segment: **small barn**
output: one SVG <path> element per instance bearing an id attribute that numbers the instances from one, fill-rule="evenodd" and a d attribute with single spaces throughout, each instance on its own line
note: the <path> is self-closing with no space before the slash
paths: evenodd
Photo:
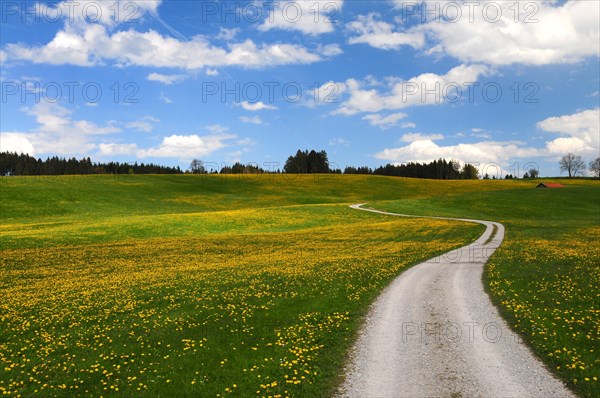
<path id="1" fill-rule="evenodd" d="M 563 185 L 559 183 L 540 183 L 535 187 L 538 188 L 563 188 Z"/>

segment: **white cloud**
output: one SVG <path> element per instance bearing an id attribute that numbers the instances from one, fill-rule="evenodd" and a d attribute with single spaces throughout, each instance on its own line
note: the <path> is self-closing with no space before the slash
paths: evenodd
<path id="1" fill-rule="evenodd" d="M 432 141 L 441 140 L 445 138 L 444 135 L 440 134 L 433 134 L 411 133 L 406 133 L 408 134 L 404 134 L 401 138 L 401 141 L 405 142 L 424 141 Z"/>
<path id="2" fill-rule="evenodd" d="M 0 152 L 15 152 L 19 154 L 28 154 L 35 157 L 35 150 L 33 145 L 29 139 L 26 134 L 21 133 L 9 132 L 0 132 Z"/>
<path id="3" fill-rule="evenodd" d="M 470 135 L 474 137 L 486 139 L 491 139 L 491 134 L 484 129 L 478 128 L 473 128 L 471 129 L 471 133 Z"/>
<path id="4" fill-rule="evenodd" d="M 247 152 L 250 148 L 251 147 L 255 145 L 255 143 L 252 139 L 248 138 L 242 138 L 244 139 L 240 139 L 235 142 L 238 145 L 244 147 L 242 150 L 245 152 Z"/>
<path id="5" fill-rule="evenodd" d="M 454 145 L 442 146 L 432 141 L 445 138 L 441 135 L 405 134 L 401 139 L 411 144 L 396 148 L 388 148 L 376 154 L 376 158 L 398 163 L 414 161 L 421 162 L 428 162 L 441 158 L 449 160 L 456 159 L 464 163 L 479 164 L 480 171 L 487 165 L 501 165 L 508 168 L 511 159 L 520 159 L 531 160 L 535 158 L 562 155 L 568 152 L 572 152 L 586 156 L 597 156 L 600 150 L 599 146 L 600 134 L 600 108 L 580 111 L 574 114 L 548 118 L 538 123 L 536 127 L 549 133 L 559 133 L 565 136 L 547 142 L 545 148 L 538 148 L 528 147 L 522 142 L 516 141 L 500 142 L 488 140 L 474 143 L 463 143 Z M 485 130 L 478 128 L 474 128 L 471 135 L 476 134 L 487 134 Z M 459 133 L 458 136 L 464 137 L 465 133 Z"/>
<path id="6" fill-rule="evenodd" d="M 6 131 L 0 132 L 0 151 L 14 151 L 35 154 L 62 155 L 67 156 L 86 155 L 93 151 L 102 156 L 129 155 L 134 155 L 138 158 L 159 157 L 169 157 L 187 160 L 196 157 L 206 156 L 222 148 L 234 145 L 249 146 L 251 141 L 240 140 L 234 141 L 238 136 L 228 133 L 228 128 L 221 125 L 211 125 L 206 127 L 210 134 L 202 136 L 196 134 L 188 135 L 174 135 L 163 137 L 162 142 L 155 147 L 143 149 L 133 143 L 97 142 L 98 138 L 123 131 L 118 126 L 124 126 L 130 128 L 137 128 L 144 131 L 150 131 L 153 123 L 160 121 L 152 116 L 146 116 L 137 121 L 126 123 L 110 121 L 103 125 L 99 125 L 87 120 L 78 120 L 71 117 L 72 111 L 58 104 L 42 102 L 31 107 L 22 109 L 26 113 L 35 117 L 38 126 L 29 132 L 22 132 Z"/>
<path id="7" fill-rule="evenodd" d="M 342 146 L 346 147 L 350 145 L 350 141 L 340 137 L 341 138 L 334 138 L 330 140 L 329 141 L 329 145 L 332 146 Z"/>
<path id="8" fill-rule="evenodd" d="M 305 34 L 312 35 L 318 35 L 334 31 L 336 17 L 338 16 L 343 6 L 343 0 L 316 0 L 310 1 L 284 0 L 283 1 L 274 2 L 271 11 L 263 23 L 259 26 L 259 30 L 266 31 L 273 29 L 299 31 Z"/>
<path id="9" fill-rule="evenodd" d="M 340 103 L 339 102 L 341 94 L 346 91 L 346 87 L 345 83 L 332 81 L 327 81 L 318 88 L 309 90 L 302 104 L 307 107 L 312 108 L 323 105 Z"/>
<path id="10" fill-rule="evenodd" d="M 171 85 L 177 83 L 182 82 L 188 78 L 188 76 L 181 74 L 165 74 L 155 73 L 151 73 L 146 77 L 150 81 L 156 81 L 166 85 Z"/>
<path id="11" fill-rule="evenodd" d="M 210 68 L 207 68 L 205 72 L 206 75 L 209 76 L 218 76 L 219 74 L 218 70 Z"/>
<path id="12" fill-rule="evenodd" d="M 247 123 L 259 125 L 263 124 L 263 122 L 260 118 L 259 116 L 249 117 L 244 116 L 240 116 L 239 119 L 241 121 L 244 123 Z"/>
<path id="13" fill-rule="evenodd" d="M 143 33 L 132 29 L 109 34 L 105 26 L 97 24 L 87 25 L 78 30 L 67 24 L 48 44 L 40 46 L 30 46 L 12 43 L 6 46 L 6 50 L 11 58 L 30 61 L 34 63 L 44 63 L 56 65 L 68 64 L 82 66 L 92 66 L 110 62 L 117 66 L 167 67 L 194 70 L 206 67 L 229 66 L 239 66 L 247 68 L 260 68 L 280 65 L 299 64 L 308 64 L 320 61 L 331 54 L 331 48 L 321 46 L 312 51 L 298 44 L 262 44 L 258 45 L 249 39 L 239 43 L 233 43 L 224 48 L 212 45 L 204 36 L 194 36 L 188 42 L 162 35 L 152 30 Z"/>
<path id="14" fill-rule="evenodd" d="M 347 28 L 353 33 L 359 34 L 348 39 L 350 44 L 367 44 L 373 47 L 386 50 L 397 49 L 406 45 L 416 48 L 422 48 L 425 44 L 425 34 L 417 31 L 401 32 L 394 31 L 394 26 L 386 22 L 377 19 L 380 15 L 373 13 L 369 13 L 371 14 L 358 16 L 357 20 L 347 24 Z"/>
<path id="15" fill-rule="evenodd" d="M 573 0 L 564 3 L 541 1 L 528 3 L 527 11 L 522 7 L 519 24 L 514 22 L 514 11 L 509 8 L 514 5 L 509 2 L 498 2 L 486 1 L 481 3 L 482 8 L 488 3 L 494 4 L 494 8 L 500 7 L 503 16 L 497 23 L 491 23 L 485 20 L 482 12 L 474 13 L 476 17 L 472 23 L 466 18 L 461 18 L 459 22 L 453 24 L 430 22 L 422 28 L 438 40 L 439 44 L 431 49 L 431 53 L 445 53 L 466 62 L 483 62 L 493 65 L 508 65 L 516 63 L 531 65 L 541 65 L 576 62 L 587 56 L 598 56 L 600 52 L 599 46 L 600 2 L 577 1 Z M 537 9 L 532 18 L 538 21 L 525 22 L 525 18 Z"/>
<path id="16" fill-rule="evenodd" d="M 399 31 L 404 34 L 424 34 L 429 38 L 426 54 L 448 55 L 466 63 L 484 63 L 495 66 L 516 64 L 533 65 L 564 64 L 577 62 L 586 57 L 600 55 L 600 35 L 598 27 L 600 23 L 600 2 L 571 0 L 566 2 L 550 1 L 532 1 L 515 3 L 507 1 L 483 0 L 476 2 L 457 2 L 439 1 L 410 2 L 399 0 L 394 2 L 398 7 L 417 7 L 416 15 L 413 20 L 421 21 L 424 17 L 427 21 Z M 460 18 L 454 18 L 455 14 L 450 11 L 445 15 L 443 11 L 449 3 L 460 9 Z M 375 47 L 386 48 L 385 43 L 378 41 L 365 41 Z M 452 21 L 446 23 L 440 16 L 448 16 Z M 414 14 L 414 9 L 410 12 L 405 8 L 406 14 Z M 391 41 L 393 36 L 388 32 L 387 36 Z M 518 3 L 519 13 L 514 14 Z"/>
<path id="17" fill-rule="evenodd" d="M 373 126 L 377 126 L 383 129 L 389 128 L 395 126 L 399 121 L 407 116 L 407 114 L 399 112 L 401 113 L 396 113 L 390 114 L 386 116 L 383 116 L 379 114 L 374 114 L 366 115 L 361 119 L 366 120 Z"/>
<path id="18" fill-rule="evenodd" d="M 328 44 L 326 45 L 320 45 L 317 47 L 318 51 L 318 53 L 325 57 L 333 57 L 339 55 L 343 53 L 343 51 L 338 44 Z"/>
<path id="19" fill-rule="evenodd" d="M 167 104 L 171 104 L 174 102 L 162 92 L 161 93 L 159 99 L 160 100 L 165 103 Z"/>
<path id="20" fill-rule="evenodd" d="M 355 79 L 349 79 L 344 83 L 337 83 L 344 87 L 343 93 L 349 96 L 333 114 L 351 115 L 362 112 L 379 112 L 383 110 L 397 110 L 411 106 L 443 104 L 447 99 L 454 100 L 466 97 L 465 91 L 468 85 L 478 81 L 480 76 L 490 74 L 491 70 L 483 65 L 460 65 L 450 70 L 444 75 L 429 73 L 422 74 L 407 80 L 395 78 L 388 80 L 385 92 L 381 92 L 374 88 L 366 88 L 363 83 Z"/>
<path id="21" fill-rule="evenodd" d="M 244 110 L 251 111 L 270 110 L 274 110 L 278 109 L 276 106 L 272 105 L 268 105 L 264 103 L 261 101 L 254 103 L 250 103 L 246 101 L 244 101 L 240 103 L 240 104 Z"/>
<path id="22" fill-rule="evenodd" d="M 151 132 L 154 127 L 154 123 L 158 123 L 160 120 L 151 116 L 146 116 L 141 119 L 131 122 L 125 124 L 125 127 L 128 128 L 144 132 Z"/>
<path id="23" fill-rule="evenodd" d="M 446 146 L 441 146 L 435 143 L 431 140 L 415 140 L 408 145 L 397 148 L 393 148 L 385 149 L 375 155 L 375 158 L 395 162 L 430 162 L 440 158 L 448 160 L 455 159 L 465 163 L 477 164 L 481 166 L 488 164 L 507 164 L 509 159 L 514 158 L 528 158 L 540 156 L 540 151 L 536 149 L 523 147 L 521 142 L 501 142 L 487 141 L 469 144 L 461 144 Z"/>
<path id="24" fill-rule="evenodd" d="M 194 135 L 173 135 L 164 137 L 160 145 L 153 148 L 139 150 L 136 155 L 141 158 L 152 157 L 162 158 L 163 157 L 171 158 L 188 159 L 205 157 L 222 148 L 228 146 L 228 141 L 237 137 L 235 135 L 227 134 L 216 134 L 204 136 Z"/>
<path id="25" fill-rule="evenodd" d="M 25 112 L 30 115 L 35 116 L 36 121 L 39 125 L 38 129 L 40 132 L 57 134 L 62 135 L 99 135 L 116 133 L 122 130 L 110 123 L 104 126 L 99 126 L 92 122 L 85 120 L 74 120 L 70 118 L 71 111 L 63 106 L 53 103 L 45 102 L 41 102 L 29 108 L 24 108 Z"/>
<path id="26" fill-rule="evenodd" d="M 412 122 L 408 122 L 401 124 L 401 128 L 416 128 L 416 124 Z"/>
<path id="27" fill-rule="evenodd" d="M 114 122 L 109 122 L 103 126 L 87 120 L 76 120 L 71 117 L 72 111 L 56 103 L 41 102 L 29 108 L 22 108 L 25 113 L 35 117 L 38 126 L 28 132 L 11 132 L 10 146 L 17 145 L 27 149 L 29 153 L 68 155 L 85 154 L 97 147 L 93 140 L 98 136 L 112 134 L 120 132 L 121 128 L 117 127 Z M 2 141 L 6 133 L 2 132 Z"/>
<path id="28" fill-rule="evenodd" d="M 233 40 L 238 33 L 240 33 L 241 30 L 238 28 L 227 29 L 227 28 L 220 27 L 219 30 L 220 28 L 219 34 L 215 35 L 215 39 L 220 40 L 229 41 Z"/>
<path id="29" fill-rule="evenodd" d="M 550 133 L 559 133 L 567 136 L 554 139 L 546 143 L 548 151 L 552 154 L 561 155 L 570 152 L 588 155 L 597 155 L 600 151 L 600 108 L 596 108 L 582 111 L 574 114 L 555 117 L 551 117 L 537 123 L 538 128 Z"/>
<path id="30" fill-rule="evenodd" d="M 8 57 L 7 53 L 3 50 L 0 50 L 0 65 L 4 64 L 7 61 Z"/>
<path id="31" fill-rule="evenodd" d="M 65 20 L 72 24 L 83 26 L 90 23 L 98 23 L 109 27 L 113 27 L 120 24 L 132 24 L 138 22 L 147 15 L 157 16 L 157 10 L 163 0 L 145 0 L 141 2 L 132 3 L 128 0 L 100 1 L 94 0 L 79 0 L 77 1 L 67 1 L 46 4 L 42 3 L 36 3 L 37 15 L 47 16 L 48 19 L 60 16 Z"/>
<path id="32" fill-rule="evenodd" d="M 130 155 L 134 155 L 137 152 L 138 148 L 136 144 L 124 144 L 110 143 L 106 144 L 102 142 L 99 146 L 99 155 L 106 156 Z"/>
<path id="33" fill-rule="evenodd" d="M 222 135 L 226 134 L 229 130 L 229 128 L 225 126 L 218 124 L 213 124 L 215 125 L 210 125 L 206 126 L 206 129 L 213 134 L 218 135 Z"/>

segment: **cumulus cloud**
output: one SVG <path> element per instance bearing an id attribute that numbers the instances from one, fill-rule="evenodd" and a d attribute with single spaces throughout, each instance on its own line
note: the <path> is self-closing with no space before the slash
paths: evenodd
<path id="1" fill-rule="evenodd" d="M 113 122 L 101 127 L 93 122 L 85 120 L 73 120 L 70 116 L 72 112 L 68 109 L 55 103 L 41 102 L 29 108 L 25 109 L 26 113 L 35 117 L 38 124 L 38 131 L 44 133 L 60 135 L 78 135 L 87 136 L 119 133 L 121 129 L 115 126 Z"/>
<path id="2" fill-rule="evenodd" d="M 551 117 L 537 123 L 538 128 L 549 133 L 558 133 L 565 136 L 555 139 L 546 143 L 548 151 L 552 154 L 561 155 L 569 152 L 593 155 L 597 155 L 600 151 L 600 108 L 596 108 L 582 111 L 574 114 L 555 117 Z"/>
<path id="3" fill-rule="evenodd" d="M 394 113 L 384 116 L 377 114 L 371 114 L 365 116 L 361 119 L 369 121 L 370 125 L 377 126 L 383 129 L 389 128 L 395 126 L 399 121 L 407 116 L 407 114 L 399 112 L 400 113 Z"/>
<path id="4" fill-rule="evenodd" d="M 110 62 L 117 66 L 167 67 L 194 70 L 206 67 L 229 66 L 239 66 L 247 68 L 260 68 L 281 65 L 314 63 L 330 56 L 331 48 L 319 46 L 315 50 L 310 50 L 300 45 L 280 43 L 272 44 L 257 44 L 248 39 L 242 42 L 228 44 L 226 48 L 213 45 L 204 36 L 198 35 L 186 41 L 162 35 L 155 31 L 139 32 L 135 30 L 120 31 L 110 34 L 105 26 L 98 24 L 89 24 L 79 29 L 67 24 L 49 43 L 39 46 L 29 46 L 19 43 L 8 44 L 5 50 L 11 58 L 33 62 L 57 65 L 69 64 L 80 66 L 92 66 Z"/>
<path id="5" fill-rule="evenodd" d="M 114 156 L 133 155 L 137 152 L 138 148 L 136 144 L 129 144 L 107 143 L 102 143 L 98 145 L 99 150 L 98 154 L 102 156 Z"/>
<path id="6" fill-rule="evenodd" d="M 429 52 L 447 54 L 465 62 L 482 62 L 492 65 L 508 65 L 512 64 L 541 65 L 577 62 L 588 56 L 598 56 L 600 52 L 599 45 L 600 3 L 571 0 L 564 3 L 545 1 L 532 2 L 526 9 L 522 6 L 518 24 L 514 22 L 515 12 L 509 8 L 514 5 L 509 2 L 483 1 L 478 12 L 473 13 L 475 17 L 472 23 L 465 16 L 456 23 L 444 23 L 430 22 L 418 28 L 432 36 L 437 43 Z M 497 22 L 489 22 L 490 18 L 495 19 L 492 12 L 487 22 L 481 9 L 491 3 L 495 9 L 499 9 L 501 17 Z"/>
<path id="7" fill-rule="evenodd" d="M 173 135 L 164 137 L 160 145 L 153 148 L 139 150 L 136 155 L 141 158 L 151 157 L 162 158 L 171 158 L 188 159 L 205 157 L 222 148 L 228 146 L 228 141 L 237 137 L 231 134 L 215 134 L 203 136 L 194 135 Z"/>
<path id="8" fill-rule="evenodd" d="M 399 0 L 394 2 L 403 12 L 403 21 L 399 21 L 397 26 L 377 20 L 372 14 L 359 16 L 356 21 L 349 24 L 349 28 L 360 35 L 351 39 L 351 43 L 365 43 L 377 48 L 388 50 L 396 49 L 404 45 L 420 48 L 428 55 L 448 55 L 466 63 L 483 63 L 495 66 L 516 64 L 535 65 L 574 63 L 586 57 L 600 55 L 599 40 L 600 2 L 571 0 L 566 2 L 548 1 L 531 1 L 519 3 L 519 14 L 515 14 L 515 3 L 491 0 L 472 2 L 429 0 L 418 2 Z M 411 15 L 416 23 L 405 29 L 402 23 L 409 19 L 405 15 Z M 426 44 L 422 40 L 424 36 L 428 39 Z M 460 14 L 454 12 L 458 7 Z"/>
<path id="9" fill-rule="evenodd" d="M 250 103 L 246 101 L 244 101 L 240 103 L 240 104 L 244 110 L 251 111 L 270 110 L 274 110 L 278 109 L 276 106 L 272 105 L 268 105 L 264 103 L 261 101 L 254 103 Z"/>
<path id="10" fill-rule="evenodd" d="M 433 105 L 444 103 L 449 99 L 461 98 L 468 85 L 477 82 L 480 76 L 488 75 L 493 71 L 485 65 L 460 65 L 450 70 L 444 75 L 429 73 L 422 74 L 406 80 L 402 80 L 398 78 L 388 79 L 388 84 L 383 90 L 373 87 L 369 87 L 363 82 L 353 79 L 349 79 L 344 83 L 338 83 L 343 89 L 343 93 L 347 97 L 332 114 L 352 115 L 362 112 L 379 112 L 383 110 L 396 110 L 405 108 L 410 106 Z"/>
<path id="11" fill-rule="evenodd" d="M 422 48 L 425 44 L 425 36 L 423 32 L 415 31 L 400 32 L 394 31 L 394 27 L 392 24 L 379 20 L 380 16 L 374 13 L 369 13 L 371 14 L 358 16 L 357 20 L 352 22 L 347 25 L 348 30 L 357 35 L 349 38 L 349 44 L 367 44 L 373 47 L 386 50 L 397 49 L 403 46 L 410 46 L 416 48 Z"/>
<path id="12" fill-rule="evenodd" d="M 157 10 L 163 0 L 146 0 L 134 3 L 128 0 L 101 1 L 93 0 L 79 0 L 77 1 L 65 1 L 47 4 L 43 3 L 36 3 L 37 15 L 41 15 L 45 16 L 49 19 L 60 17 L 71 24 L 84 25 L 91 22 L 101 24 L 108 27 L 113 27 L 117 25 L 138 22 L 147 15 L 157 16 Z"/>
<path id="13" fill-rule="evenodd" d="M 435 143 L 430 139 L 425 139 L 421 140 L 416 140 L 405 146 L 396 148 L 388 148 L 376 154 L 375 158 L 395 162 L 429 162 L 441 158 L 449 160 L 454 159 L 458 160 L 464 163 L 483 165 L 492 163 L 497 164 L 508 164 L 508 159 L 515 158 L 529 158 L 540 156 L 541 152 L 537 149 L 524 147 L 521 142 L 504 142 L 486 141 L 477 143 L 442 146 Z"/>
<path id="14" fill-rule="evenodd" d="M 28 154 L 35 157 L 35 150 L 33 145 L 26 134 L 22 133 L 14 132 L 0 132 L 0 152 L 8 152 L 22 154 Z"/>
<path id="15" fill-rule="evenodd" d="M 121 128 L 117 126 L 115 122 L 109 122 L 104 125 L 99 125 L 91 121 L 71 118 L 72 111 L 56 103 L 41 102 L 31 107 L 22 109 L 25 113 L 35 118 L 37 126 L 29 132 L 2 132 L 3 145 L 17 146 L 27 149 L 28 153 L 66 155 L 85 154 L 97 147 L 94 141 L 98 136 L 108 135 L 120 132 Z M 8 144 L 4 144 L 5 134 L 11 134 L 5 136 Z"/>
<path id="16" fill-rule="evenodd" d="M 27 114 L 36 118 L 37 126 L 29 132 L 0 131 L 0 151 L 27 153 L 31 155 L 43 154 L 69 156 L 87 155 L 95 153 L 101 156 L 134 156 L 138 158 L 177 158 L 185 161 L 195 157 L 205 157 L 222 148 L 233 146 L 248 147 L 250 140 L 240 139 L 229 132 L 227 127 L 220 125 L 211 125 L 206 127 L 207 135 L 191 134 L 187 135 L 175 134 L 163 137 L 159 145 L 148 148 L 141 148 L 135 143 L 110 142 L 110 135 L 121 132 L 123 127 L 146 132 L 152 131 L 153 125 L 161 120 L 151 116 L 146 116 L 138 120 L 126 123 L 111 120 L 102 126 L 91 121 L 74 118 L 71 110 L 58 104 L 42 102 L 31 107 L 22 109 Z"/>
<path id="17" fill-rule="evenodd" d="M 326 33 L 333 32 L 335 27 L 335 19 L 343 7 L 343 0 L 318 0 L 308 1 L 284 0 L 273 3 L 274 5 L 271 11 L 263 23 L 259 26 L 259 30 L 266 31 L 273 29 L 299 31 L 304 34 L 316 36 Z"/>

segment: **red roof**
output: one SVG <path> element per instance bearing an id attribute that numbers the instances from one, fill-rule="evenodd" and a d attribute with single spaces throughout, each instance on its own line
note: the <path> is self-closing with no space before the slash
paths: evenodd
<path id="1" fill-rule="evenodd" d="M 562 184 L 558 183 L 541 183 L 537 185 L 537 188 L 543 187 L 548 188 L 562 188 L 563 186 Z"/>

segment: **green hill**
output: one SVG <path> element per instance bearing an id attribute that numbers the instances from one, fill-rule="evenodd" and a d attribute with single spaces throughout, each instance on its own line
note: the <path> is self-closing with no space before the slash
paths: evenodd
<path id="1" fill-rule="evenodd" d="M 448 221 L 394 218 L 350 210 L 348 204 L 369 202 L 372 207 L 413 214 L 471 217 L 503 222 L 508 229 L 505 243 L 492 258 L 484 277 L 490 293 L 505 315 L 552 369 L 584 395 L 594 397 L 600 365 L 596 352 L 600 327 L 599 290 L 600 186 L 597 180 L 561 180 L 565 189 L 535 190 L 536 181 L 439 181 L 352 175 L 265 175 L 226 175 L 6 177 L 0 179 L 0 289 L 0 391 L 24 396 L 137 395 L 144 391 L 148 396 L 249 395 L 329 396 L 339 379 L 344 360 L 367 306 L 388 282 L 409 266 L 473 240 L 483 231 L 479 225 Z"/>

